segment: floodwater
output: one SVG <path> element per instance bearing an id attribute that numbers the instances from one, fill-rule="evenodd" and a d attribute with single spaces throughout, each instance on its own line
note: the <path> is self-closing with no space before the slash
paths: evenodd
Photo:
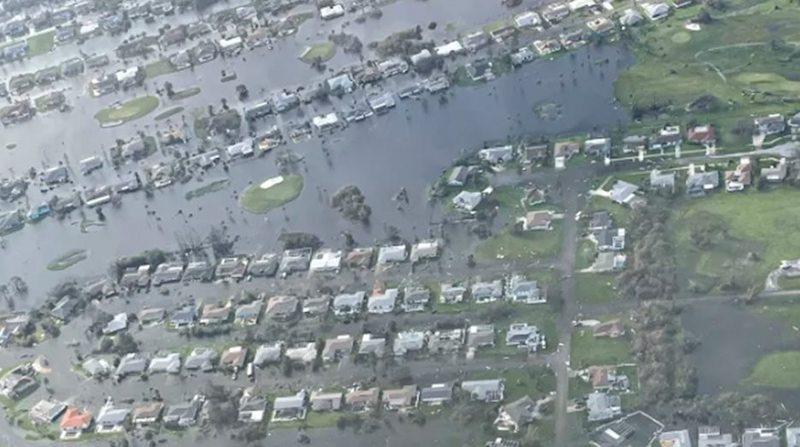
<path id="1" fill-rule="evenodd" d="M 705 303 L 690 304 L 682 316 L 684 328 L 700 340 L 701 344 L 692 354 L 690 359 L 697 369 L 698 375 L 698 393 L 712 396 L 724 392 L 735 390 L 751 373 L 758 360 L 766 354 L 777 351 L 798 349 L 798 337 L 788 324 L 753 313 L 751 308 L 731 303 Z M 758 389 L 759 391 L 771 395 L 794 411 L 800 411 L 800 393 L 789 390 Z"/>
<path id="2" fill-rule="evenodd" d="M 458 155 L 481 146 L 484 142 L 523 134 L 552 135 L 613 128 L 627 120 L 626 113 L 613 101 L 613 80 L 632 61 L 628 52 L 616 46 L 587 47 L 552 61 L 537 61 L 483 86 L 450 88 L 444 103 L 435 97 L 400 102 L 394 111 L 356 124 L 322 140 L 316 137 L 288 148 L 305 158 L 298 171 L 306 178 L 303 193 L 283 210 L 275 210 L 262 217 L 240 211 L 233 197 L 248 185 L 278 174 L 273 155 L 231 164 L 231 187 L 187 202 L 183 194 L 198 184 L 174 185 L 157 191 L 150 201 L 141 193 L 124 196 L 121 208 L 106 207 L 107 224 L 81 233 L 78 212 L 62 222 L 49 218 L 6 237 L 8 245 L 0 260 L 0 271 L 7 275 L 20 274 L 30 284 L 30 298 L 18 307 L 36 306 L 49 288 L 66 277 L 94 275 L 106 272 L 110 261 L 118 256 L 131 255 L 149 248 L 177 248 L 176 238 L 191 233 L 205 237 L 211 226 L 225 222 L 233 235 L 242 235 L 239 245 L 251 253 L 276 247 L 281 231 L 306 231 L 317 235 L 330 246 L 341 245 L 341 231 L 351 231 L 360 245 L 385 238 L 385 225 L 395 225 L 407 239 L 428 236 L 431 222 L 439 217 L 426 199 L 426 189 Z M 45 122 L 41 117 L 5 130 L 5 141 L 17 141 L 21 147 L 1 153 L 0 164 L 21 172 L 44 157 L 54 163 L 66 153 L 73 166 L 81 159 L 112 145 L 115 138 L 134 136 L 136 129 L 152 130 L 150 117 L 111 129 L 100 129 L 91 117 L 98 106 L 81 101 L 79 110 Z M 370 227 L 349 223 L 326 205 L 328 197 L 339 188 L 352 183 L 360 187 L 373 211 Z M 75 247 L 89 250 L 90 258 L 62 272 L 44 271 L 45 265 Z M 249 59 L 236 70 L 246 78 L 252 92 L 275 87 L 266 79 L 257 80 L 263 70 L 258 61 Z M 534 105 L 546 102 L 561 103 L 564 118 L 553 121 L 540 120 L 533 112 Z M 202 93 L 189 99 L 198 108 L 234 93 L 207 87 Z M 391 199 L 404 186 L 411 201 L 401 211 Z M 226 175 L 218 167 L 205 178 L 209 181 Z M 97 177 L 115 178 L 109 169 Z M 104 182 L 80 177 L 78 182 Z M 86 210 L 88 219 L 95 218 L 93 210 Z M 114 98 L 101 98 L 101 102 L 111 102 Z"/>

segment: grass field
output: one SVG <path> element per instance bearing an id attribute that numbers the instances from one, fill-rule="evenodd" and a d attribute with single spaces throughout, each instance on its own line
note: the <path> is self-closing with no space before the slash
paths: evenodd
<path id="1" fill-rule="evenodd" d="M 632 31 L 627 39 L 632 41 L 637 63 L 621 75 L 615 86 L 617 98 L 628 107 L 648 108 L 657 105 L 667 113 L 671 122 L 682 119 L 713 122 L 721 128 L 719 134 L 724 148 L 748 143 L 749 135 L 732 133 L 739 120 L 746 119 L 753 114 L 788 111 L 794 108 L 789 102 L 800 99 L 800 84 L 797 80 L 800 52 L 796 42 L 800 41 L 800 11 L 776 0 L 766 1 L 754 6 L 743 0 L 727 1 L 725 11 L 710 11 L 714 19 L 695 33 L 683 29 L 683 23 L 697 14 L 702 6 L 697 6 L 673 11 L 672 17 L 658 23 L 650 23 Z M 705 94 L 713 95 L 719 101 L 709 110 L 687 112 L 685 106 Z M 663 124 L 661 117 L 647 117 L 644 123 Z"/>
<path id="2" fill-rule="evenodd" d="M 508 369 L 499 371 L 495 370 L 487 370 L 476 373 L 470 374 L 466 380 L 484 380 L 497 378 L 499 377 L 505 380 L 504 402 L 510 402 L 527 395 L 534 399 L 539 399 L 547 396 L 550 392 L 555 390 L 556 383 L 554 374 L 551 370 L 545 367 L 533 367 Z"/>
<path id="3" fill-rule="evenodd" d="M 54 41 L 55 31 L 48 31 L 33 36 L 27 39 L 29 50 L 29 57 L 32 57 L 50 52 L 54 46 Z"/>
<path id="4" fill-rule="evenodd" d="M 800 229 L 800 208 L 795 205 L 800 197 L 800 192 L 786 187 L 767 192 L 751 191 L 736 194 L 718 193 L 704 198 L 687 201 L 678 208 L 673 218 L 675 233 L 674 240 L 681 285 L 692 282 L 703 283 L 709 289 L 720 288 L 732 279 L 739 289 L 762 285 L 768 272 L 778 267 L 781 260 L 797 258 L 800 254 L 800 239 L 784 236 Z M 724 223 L 728 234 L 722 234 L 715 238 L 710 246 L 703 249 L 697 248 L 691 238 L 691 229 L 700 222 L 708 222 L 715 220 Z"/>
<path id="5" fill-rule="evenodd" d="M 584 238 L 579 241 L 576 256 L 576 263 L 575 268 L 578 270 L 584 269 L 592 266 L 596 256 L 595 244 L 591 241 Z"/>
<path id="6" fill-rule="evenodd" d="M 335 56 L 336 50 L 335 45 L 331 42 L 320 42 L 312 45 L 306 48 L 300 56 L 300 59 L 307 64 L 311 64 L 318 60 L 320 62 L 326 62 Z"/>
<path id="7" fill-rule="evenodd" d="M 254 184 L 247 188 L 242 194 L 239 201 L 241 206 L 247 211 L 258 214 L 265 213 L 272 209 L 279 207 L 297 198 L 302 190 L 303 186 L 303 178 L 299 175 L 285 175 L 282 182 L 266 189 L 262 188 L 260 184 Z"/>
<path id="8" fill-rule="evenodd" d="M 590 303 L 592 304 L 605 303 L 616 299 L 618 293 L 614 290 L 615 278 L 615 273 L 595 273 L 575 273 L 575 293 L 578 299 L 582 303 Z"/>
<path id="9" fill-rule="evenodd" d="M 175 68 L 167 59 L 161 59 L 156 61 L 149 63 L 144 66 L 145 75 L 147 79 L 152 79 L 157 77 L 175 72 Z"/>
<path id="10" fill-rule="evenodd" d="M 555 229 L 548 231 L 533 231 L 518 233 L 510 229 L 506 229 L 482 242 L 476 249 L 476 257 L 482 260 L 508 259 L 515 260 L 546 259 L 557 255 L 562 241 L 561 226 L 555 222 Z"/>
<path id="11" fill-rule="evenodd" d="M 95 117 L 101 125 L 108 125 L 119 124 L 140 118 L 145 116 L 157 108 L 159 104 L 158 98 L 154 96 L 143 96 L 125 102 L 115 107 L 111 107 L 100 110 Z"/>
<path id="12" fill-rule="evenodd" d="M 579 329 L 572 335 L 571 348 L 571 367 L 574 369 L 580 369 L 595 365 L 616 365 L 622 363 L 634 362 L 631 353 L 631 347 L 627 338 L 621 337 L 616 339 L 604 338 L 595 338 L 590 329 Z"/>
<path id="13" fill-rule="evenodd" d="M 800 388 L 800 359 L 800 352 L 796 351 L 787 351 L 769 354 L 761 358 L 756 365 L 751 375 L 747 378 L 745 382 L 751 385 L 790 389 Z"/>

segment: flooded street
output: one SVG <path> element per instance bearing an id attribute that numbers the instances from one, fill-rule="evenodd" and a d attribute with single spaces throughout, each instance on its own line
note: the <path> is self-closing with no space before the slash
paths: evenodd
<path id="1" fill-rule="evenodd" d="M 229 171 L 231 185 L 226 189 L 187 202 L 183 195 L 198 184 L 174 185 L 157 191 L 150 201 L 141 193 L 125 196 L 121 208 L 106 207 L 107 223 L 81 232 L 78 212 L 62 222 L 51 218 L 7 236 L 8 246 L 0 263 L 0 272 L 21 272 L 29 281 L 31 292 L 27 302 L 17 304 L 21 308 L 39 305 L 48 289 L 66 277 L 82 277 L 106 273 L 110 260 L 151 248 L 177 248 L 176 238 L 188 232 L 204 238 L 211 226 L 225 221 L 232 235 L 242 235 L 238 246 L 253 252 L 275 248 L 281 231 L 307 231 L 315 234 L 331 246 L 341 245 L 341 231 L 351 231 L 358 243 L 364 244 L 385 238 L 385 223 L 390 222 L 408 239 L 427 236 L 438 213 L 426 200 L 426 187 L 462 153 L 478 148 L 487 140 L 499 140 L 524 134 L 555 135 L 613 128 L 627 120 L 625 112 L 613 102 L 613 80 L 632 59 L 626 51 L 615 46 L 587 47 L 552 61 L 536 61 L 487 85 L 453 88 L 442 102 L 435 97 L 402 101 L 394 111 L 351 126 L 323 140 L 316 138 L 287 147 L 305 159 L 298 170 L 306 180 L 300 198 L 264 216 L 247 214 L 239 208 L 233 196 L 252 182 L 260 182 L 278 173 L 273 153 L 261 158 L 233 163 Z M 39 118 L 7 130 L 8 141 L 19 141 L 20 147 L 2 152 L 1 163 L 19 172 L 46 156 L 53 164 L 65 152 L 72 163 L 112 145 L 115 138 L 129 138 L 139 129 L 152 131 L 152 116 L 112 129 L 101 129 L 85 115 L 93 112 L 100 102 L 114 102 L 115 97 L 79 100 L 77 110 L 64 116 L 65 128 L 42 127 Z M 328 196 L 345 184 L 359 185 L 373 211 L 369 228 L 351 224 L 326 204 Z M 264 67 L 250 59 L 235 70 L 255 93 L 262 84 L 267 91 L 276 85 L 262 75 Z M 90 258 L 62 272 L 44 271 L 45 264 L 74 248 L 88 249 Z M 221 84 L 232 92 L 222 92 L 209 88 L 182 104 L 189 110 L 232 96 L 233 85 Z M 542 120 L 533 113 L 534 104 L 561 103 L 563 115 L 571 119 Z M 196 73 L 184 72 L 170 79 L 177 87 L 193 76 L 212 76 L 220 70 L 215 64 L 205 64 Z M 402 212 L 391 199 L 403 187 L 407 188 L 410 202 Z M 224 177 L 224 172 L 217 167 L 206 176 L 206 181 Z M 147 215 L 146 210 L 154 210 L 157 217 Z M 292 119 L 295 111 L 280 119 Z M 92 180 L 102 184 L 102 176 Z M 114 178 L 109 169 L 104 175 Z M 327 158 L 322 147 L 330 152 Z"/>

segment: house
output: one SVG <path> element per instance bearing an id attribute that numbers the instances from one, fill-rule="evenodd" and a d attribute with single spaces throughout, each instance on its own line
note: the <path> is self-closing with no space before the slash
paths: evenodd
<path id="1" fill-rule="evenodd" d="M 285 355 L 290 361 L 297 362 L 304 364 L 310 364 L 317 358 L 317 348 L 315 342 L 310 342 L 306 343 L 301 343 L 292 347 L 286 348 Z"/>
<path id="2" fill-rule="evenodd" d="M 540 210 L 527 212 L 525 216 L 518 219 L 523 231 L 543 231 L 552 229 L 552 222 L 555 214 L 549 210 Z"/>
<path id="3" fill-rule="evenodd" d="M 214 270 L 208 262 L 204 261 L 192 261 L 187 264 L 183 277 L 183 281 L 198 280 L 209 280 L 214 272 Z"/>
<path id="4" fill-rule="evenodd" d="M 618 338 L 625 334 L 625 327 L 622 322 L 618 319 L 614 319 L 609 321 L 598 324 L 593 327 L 593 336 L 596 338 Z"/>
<path id="5" fill-rule="evenodd" d="M 117 407 L 111 398 L 108 398 L 106 402 L 99 411 L 95 423 L 95 431 L 98 433 L 119 433 L 125 430 L 125 427 L 129 417 L 131 410 L 127 408 Z"/>
<path id="6" fill-rule="evenodd" d="M 233 161 L 242 158 L 246 158 L 254 155 L 254 140 L 251 138 L 246 138 L 239 142 L 229 145 L 225 150 L 229 160 Z"/>
<path id="7" fill-rule="evenodd" d="M 62 402 L 52 399 L 42 399 L 29 409 L 28 413 L 31 421 L 34 425 L 47 425 L 52 423 L 65 412 L 68 406 Z"/>
<path id="8" fill-rule="evenodd" d="M 311 259 L 312 252 L 312 248 L 302 248 L 298 249 L 290 249 L 284 251 L 278 269 L 279 273 L 284 276 L 295 272 L 299 272 L 308 270 Z"/>
<path id="9" fill-rule="evenodd" d="M 595 232 L 611 228 L 613 224 L 613 221 L 610 213 L 605 210 L 593 212 L 588 225 L 588 230 L 591 232 Z"/>
<path id="10" fill-rule="evenodd" d="M 648 148 L 648 143 L 649 139 L 647 136 L 639 135 L 630 135 L 623 138 L 622 145 L 622 149 L 623 153 L 636 153 L 644 151 Z"/>
<path id="11" fill-rule="evenodd" d="M 675 172 L 669 172 L 665 173 L 661 172 L 657 169 L 653 169 L 650 173 L 650 186 L 653 188 L 674 191 L 675 187 Z"/>
<path id="12" fill-rule="evenodd" d="M 541 290 L 536 280 L 527 280 L 523 275 L 513 274 L 507 284 L 506 296 L 508 300 L 516 303 L 535 304 L 545 303 L 546 299 L 545 295 Z"/>
<path id="13" fill-rule="evenodd" d="M 346 13 L 343 5 L 336 3 L 329 6 L 325 6 L 319 9 L 320 17 L 324 20 L 331 20 L 342 16 Z"/>
<path id="14" fill-rule="evenodd" d="M 350 76 L 350 74 L 346 72 L 330 78 L 326 81 L 328 88 L 329 92 L 335 95 L 348 94 L 352 92 L 356 87 L 355 83 Z"/>
<path id="15" fill-rule="evenodd" d="M 494 165 L 500 165 L 514 160 L 514 151 L 512 145 L 505 145 L 503 146 L 499 146 L 478 150 L 478 158 L 487 163 Z"/>
<path id="16" fill-rule="evenodd" d="M 437 330 L 429 335 L 428 342 L 429 351 L 433 353 L 440 354 L 458 352 L 464 343 L 465 339 L 465 330 L 460 328 L 445 330 Z"/>
<path id="17" fill-rule="evenodd" d="M 719 175 L 718 171 L 710 171 L 704 172 L 696 170 L 694 165 L 690 165 L 686 183 L 686 191 L 689 196 L 701 196 L 706 194 L 706 192 L 716 189 L 719 185 Z"/>
<path id="18" fill-rule="evenodd" d="M 629 388 L 629 381 L 628 377 L 622 374 L 617 374 L 616 368 L 608 366 L 590 366 L 586 372 L 586 379 L 591 384 L 593 389 L 597 390 L 606 391 L 611 390 L 624 391 Z"/>
<path id="19" fill-rule="evenodd" d="M 61 298 L 49 312 L 52 317 L 58 320 L 63 322 L 67 321 L 74 311 L 80 302 L 77 298 L 68 295 Z"/>
<path id="20" fill-rule="evenodd" d="M 689 142 L 708 146 L 716 144 L 716 132 L 714 126 L 709 124 L 697 126 L 691 128 L 687 131 L 686 138 Z"/>
<path id="21" fill-rule="evenodd" d="M 274 401 L 273 406 L 272 421 L 276 422 L 283 421 L 303 420 L 306 416 L 306 404 L 307 394 L 305 390 L 302 390 L 293 396 L 277 397 Z"/>
<path id="22" fill-rule="evenodd" d="M 316 116 L 312 118 L 312 125 L 316 128 L 318 132 L 323 132 L 332 130 L 339 126 L 339 120 L 337 115 L 334 111 L 326 114 Z"/>
<path id="23" fill-rule="evenodd" d="M 532 61 L 536 58 L 536 53 L 528 46 L 524 46 L 511 53 L 510 60 L 513 66 L 517 67 Z M 529 162 L 529 160 L 525 158 L 524 162 Z"/>
<path id="24" fill-rule="evenodd" d="M 93 419 L 92 415 L 88 411 L 79 409 L 75 407 L 70 407 L 66 409 L 59 425 L 61 431 L 60 435 L 60 439 L 65 440 L 71 440 L 78 439 L 82 434 L 86 430 L 91 426 Z"/>
<path id="25" fill-rule="evenodd" d="M 204 305 L 198 322 L 201 325 L 212 325 L 221 324 L 227 322 L 231 313 L 231 303 L 227 302 L 225 305 L 217 304 L 212 304 Z"/>
<path id="26" fill-rule="evenodd" d="M 735 192 L 744 190 L 744 188 L 752 184 L 753 170 L 750 158 L 746 157 L 742 157 L 735 170 L 729 171 L 725 171 L 725 188 L 727 192 Z"/>
<path id="27" fill-rule="evenodd" d="M 103 327 L 102 331 L 103 335 L 111 335 L 126 329 L 128 324 L 128 315 L 125 313 L 119 313 L 114 316 L 111 321 L 110 321 Z"/>
<path id="28" fill-rule="evenodd" d="M 488 303 L 503 299 L 503 281 L 498 279 L 491 282 L 476 282 L 471 287 L 471 293 L 473 300 L 477 303 Z"/>
<path id="29" fill-rule="evenodd" d="M 417 386 L 415 385 L 407 385 L 397 389 L 384 390 L 382 394 L 382 402 L 385 408 L 392 411 L 405 409 L 413 407 L 415 405 L 418 393 Z"/>
<path id="30" fill-rule="evenodd" d="M 181 358 L 179 353 L 169 353 L 163 356 L 157 356 L 152 359 L 148 367 L 148 373 L 152 374 L 161 372 L 165 372 L 171 374 L 177 374 L 180 372 L 181 362 Z"/>
<path id="31" fill-rule="evenodd" d="M 193 303 L 187 303 L 187 304 L 176 310 L 170 315 L 170 325 L 176 328 L 186 328 L 194 326 L 197 319 L 197 306 Z"/>
<path id="32" fill-rule="evenodd" d="M 398 289 L 388 289 L 381 293 L 376 293 L 369 297 L 367 305 L 367 309 L 368 313 L 377 314 L 383 314 L 390 313 L 394 311 L 397 299 L 399 295 Z"/>
<path id="33" fill-rule="evenodd" d="M 609 198 L 616 203 L 621 204 L 626 204 L 631 205 L 637 202 L 636 192 L 640 189 L 637 185 L 621 180 L 616 180 L 612 187 L 611 191 L 609 193 Z"/>
<path id="34" fill-rule="evenodd" d="M 329 249 L 323 249 L 315 253 L 310 262 L 309 270 L 311 273 L 330 272 L 338 272 L 341 265 L 342 255 L 342 251 Z"/>
<path id="35" fill-rule="evenodd" d="M 344 392 L 329 392 L 315 391 L 311 393 L 310 400 L 309 398 L 312 411 L 337 411 L 341 409 Z"/>
<path id="36" fill-rule="evenodd" d="M 719 427 L 707 426 L 700 426 L 698 429 L 698 442 L 697 447 L 734 447 L 739 445 L 733 441 L 733 436 L 730 434 L 722 434 Z M 797 444 L 792 444 L 791 439 L 788 433 L 790 429 L 787 428 L 787 441 L 788 447 L 797 447 Z"/>
<path id="37" fill-rule="evenodd" d="M 405 262 L 407 258 L 407 251 L 405 245 L 396 245 L 392 246 L 381 246 L 378 251 L 377 263 L 379 266 L 391 263 Z"/>
<path id="38" fill-rule="evenodd" d="M 127 376 L 141 374 L 146 370 L 148 362 L 147 358 L 143 354 L 137 353 L 129 353 L 122 357 L 115 372 L 115 377 L 119 380 Z"/>
<path id="39" fill-rule="evenodd" d="M 423 311 L 428 304 L 431 296 L 430 290 L 424 287 L 405 287 L 403 296 L 404 295 L 402 307 L 405 312 L 416 312 Z"/>
<path id="40" fill-rule="evenodd" d="M 23 364 L 13 369 L 0 380 L 0 394 L 11 400 L 19 400 L 27 396 L 37 389 L 40 384 L 32 377 L 33 371 L 29 364 Z"/>
<path id="41" fill-rule="evenodd" d="M 588 414 L 588 422 L 599 422 L 609 420 L 622 415 L 621 402 L 620 396 L 615 395 L 611 395 L 600 391 L 596 391 L 591 393 L 587 396 L 586 403 Z"/>
<path id="42" fill-rule="evenodd" d="M 442 283 L 440 287 L 441 288 L 440 297 L 440 302 L 443 304 L 452 304 L 459 303 L 463 302 L 466 294 L 467 289 L 464 287 L 451 284 L 447 283 Z"/>
<path id="43" fill-rule="evenodd" d="M 742 434 L 741 443 L 742 447 L 780 447 L 781 445 L 780 435 L 777 429 L 767 428 L 746 428 Z"/>
<path id="44" fill-rule="evenodd" d="M 238 422 L 254 422 L 259 423 L 263 421 L 267 410 L 267 402 L 266 398 L 257 394 L 253 388 L 247 388 L 244 391 L 239 401 L 238 410 Z"/>
<path id="45" fill-rule="evenodd" d="M 658 150 L 663 152 L 663 150 L 675 147 L 682 143 L 682 135 L 679 126 L 666 126 L 661 129 L 650 139 L 649 150 Z"/>
<path id="46" fill-rule="evenodd" d="M 594 138 L 585 140 L 583 144 L 584 149 L 584 153 L 589 156 L 601 157 L 610 156 L 611 152 L 611 138 Z M 607 23 L 610 25 L 610 22 Z"/>
<path id="47" fill-rule="evenodd" d="M 185 428 L 193 426 L 197 424 L 199 418 L 205 403 L 205 397 L 201 395 L 196 395 L 188 402 L 173 404 L 167 407 L 162 418 L 164 425 L 168 427 Z"/>
<path id="48" fill-rule="evenodd" d="M 754 119 L 755 130 L 757 134 L 765 136 L 783 133 L 786 128 L 786 123 L 782 114 L 772 114 L 762 117 L 758 117 Z"/>
<path id="49" fill-rule="evenodd" d="M 199 370 L 205 372 L 211 371 L 214 367 L 214 365 L 217 360 L 217 353 L 213 349 L 206 347 L 198 347 L 193 349 L 187 358 L 184 364 L 184 368 L 187 370 Z"/>
<path id="50" fill-rule="evenodd" d="M 263 303 L 261 299 L 259 299 L 247 304 L 241 304 L 236 308 L 234 316 L 234 323 L 241 326 L 253 326 L 257 324 L 260 316 Z"/>
<path id="51" fill-rule="evenodd" d="M 326 340 L 321 355 L 322 361 L 331 362 L 338 361 L 342 358 L 349 355 L 352 351 L 354 343 L 352 336 L 345 334 Z"/>
<path id="52" fill-rule="evenodd" d="M 367 103 L 374 113 L 378 114 L 385 113 L 392 108 L 396 106 L 396 101 L 393 93 L 389 92 L 384 92 L 382 93 L 372 94 L 367 97 Z"/>
<path id="53" fill-rule="evenodd" d="M 625 249 L 625 240 L 626 232 L 624 228 L 618 228 L 616 229 L 603 229 L 590 234 L 590 238 L 596 245 L 598 252 L 615 251 L 621 251 Z"/>
<path id="54" fill-rule="evenodd" d="M 452 202 L 455 208 L 464 211 L 471 213 L 479 206 L 482 200 L 483 196 L 481 192 L 462 191 L 454 197 L 453 196 Z"/>
<path id="55" fill-rule="evenodd" d="M 562 3 L 551 3 L 546 6 L 542 11 L 542 17 L 546 20 L 552 25 L 560 22 L 567 17 L 570 13 L 570 8 L 566 4 Z"/>
<path id="56" fill-rule="evenodd" d="M 555 143 L 553 149 L 553 156 L 555 160 L 556 167 L 563 167 L 566 161 L 579 154 L 581 147 L 581 143 L 577 141 L 561 141 Z"/>
<path id="57" fill-rule="evenodd" d="M 787 165 L 786 158 L 782 157 L 777 164 L 771 167 L 761 168 L 761 177 L 765 179 L 770 182 L 781 182 L 786 178 L 787 174 Z"/>
<path id="58" fill-rule="evenodd" d="M 527 28 L 539 26 L 541 24 L 541 20 L 540 15 L 533 11 L 526 11 L 516 15 L 513 17 L 514 25 L 518 28 Z"/>
<path id="59" fill-rule="evenodd" d="M 279 259 L 277 255 L 273 253 L 266 253 L 259 258 L 251 262 L 248 268 L 248 274 L 255 277 L 267 277 L 274 276 L 277 271 L 279 264 Z"/>
<path id="60" fill-rule="evenodd" d="M 246 347 L 240 346 L 232 346 L 224 351 L 220 357 L 220 366 L 234 370 L 240 370 L 244 365 L 248 351 Z"/>
<path id="61" fill-rule="evenodd" d="M 439 406 L 447 403 L 452 399 L 453 389 L 453 384 L 449 383 L 437 383 L 421 389 L 419 393 L 418 400 L 420 404 L 432 406 Z"/>
<path id="62" fill-rule="evenodd" d="M 622 13 L 619 19 L 619 23 L 624 27 L 633 26 L 641 22 L 643 19 L 642 15 L 639 12 L 632 8 L 628 8 Z"/>
<path id="63" fill-rule="evenodd" d="M 228 257 L 220 259 L 215 271 L 215 276 L 222 279 L 226 278 L 230 278 L 235 280 L 239 280 L 243 279 L 246 273 L 249 260 L 246 256 L 240 256 L 236 257 Z"/>
<path id="64" fill-rule="evenodd" d="M 150 266 L 148 265 L 141 265 L 137 267 L 132 267 L 125 270 L 119 282 L 121 286 L 127 289 L 134 289 L 147 287 L 150 282 L 150 272 L 149 274 Z"/>
<path id="65" fill-rule="evenodd" d="M 81 368 L 88 376 L 93 377 L 101 377 L 109 375 L 112 369 L 112 367 L 110 363 L 104 359 L 100 358 L 88 358 L 81 364 Z"/>
<path id="66" fill-rule="evenodd" d="M 475 52 L 481 49 L 486 46 L 490 44 L 490 38 L 485 32 L 481 31 L 476 31 L 465 36 L 461 41 L 464 48 L 471 52 Z"/>
<path id="67" fill-rule="evenodd" d="M 68 182 L 69 180 L 69 171 L 65 165 L 60 165 L 45 169 L 42 175 L 42 180 L 48 185 L 55 185 Z"/>
<path id="68" fill-rule="evenodd" d="M 386 339 L 382 337 L 376 337 L 369 333 L 363 334 L 359 344 L 358 355 L 361 356 L 373 356 L 376 358 L 381 358 L 385 355 Z"/>
<path id="69" fill-rule="evenodd" d="M 487 380 L 462 381 L 461 385 L 461 389 L 469 394 L 471 399 L 491 403 L 499 402 L 503 400 L 504 392 L 504 383 L 502 379 L 491 379 Z"/>
<path id="70" fill-rule="evenodd" d="M 347 317 L 360 314 L 363 308 L 366 293 L 362 291 L 351 293 L 344 293 L 334 297 L 332 306 L 334 314 L 338 317 Z"/>
<path id="71" fill-rule="evenodd" d="M 506 334 L 506 346 L 514 346 L 532 352 L 536 352 L 540 349 L 544 349 L 546 343 L 544 334 L 541 333 L 537 327 L 526 323 L 512 323 L 509 328 Z"/>
<path id="72" fill-rule="evenodd" d="M 481 324 L 477 325 L 471 325 L 467 331 L 467 339 L 466 344 L 468 348 L 475 349 L 485 347 L 493 347 L 495 344 L 494 337 L 495 339 L 494 326 L 491 324 Z"/>
<path id="73" fill-rule="evenodd" d="M 351 411 L 366 411 L 377 407 L 379 403 L 380 391 L 376 386 L 365 390 L 354 390 L 350 391 L 345 394 L 345 403 Z"/>
<path id="74" fill-rule="evenodd" d="M 362 247 L 356 248 L 347 253 L 344 262 L 346 266 L 353 268 L 367 269 L 371 266 L 374 250 L 372 247 Z"/>
<path id="75" fill-rule="evenodd" d="M 500 407 L 497 417 L 494 422 L 495 427 L 500 431 L 508 431 L 514 433 L 519 432 L 522 427 L 534 421 L 539 416 L 538 405 L 527 395 Z"/>
<path id="76" fill-rule="evenodd" d="M 586 26 L 593 32 L 600 35 L 604 35 L 610 33 L 614 28 L 614 23 L 607 18 L 601 16 L 586 22 Z M 609 142 L 609 150 L 607 154 L 602 154 L 605 155 L 610 154 L 610 139 Z"/>
<path id="77" fill-rule="evenodd" d="M 440 239 L 431 239 L 427 240 L 424 240 L 412 245 L 410 257 L 410 261 L 413 263 L 423 260 L 430 259 L 434 259 L 438 257 L 441 244 Z"/>
<path id="78" fill-rule="evenodd" d="M 437 56 L 444 57 L 448 56 L 452 54 L 460 54 L 466 51 L 464 47 L 459 41 L 455 40 L 450 42 L 443 44 L 434 48 L 434 52 Z"/>
<path id="79" fill-rule="evenodd" d="M 260 345 L 256 350 L 253 361 L 254 365 L 261 367 L 271 364 L 276 364 L 280 362 L 284 345 L 283 342 L 278 341 L 273 343 Z"/>
<path id="80" fill-rule="evenodd" d="M 421 331 L 410 330 L 406 331 L 398 332 L 393 343 L 393 352 L 396 357 L 404 356 L 411 352 L 419 352 L 424 348 L 426 339 L 426 334 Z"/>
<path id="81" fill-rule="evenodd" d="M 270 319 L 278 321 L 286 321 L 292 319 L 297 313 L 299 305 L 299 301 L 295 296 L 281 295 L 272 297 L 268 300 L 265 313 Z"/>
<path id="82" fill-rule="evenodd" d="M 656 21 L 664 19 L 669 15 L 670 7 L 665 3 L 660 2 L 656 3 L 643 2 L 639 4 L 639 5 L 646 17 L 651 21 Z"/>
<path id="83" fill-rule="evenodd" d="M 298 96 L 292 93 L 281 91 L 274 95 L 272 99 L 272 103 L 274 108 L 277 113 L 282 113 L 292 109 L 300 104 L 300 101 Z"/>
<path id="84" fill-rule="evenodd" d="M 131 420 L 134 425 L 140 428 L 154 424 L 159 421 L 164 405 L 162 402 L 155 401 L 138 405 L 133 408 Z"/>
<path id="85" fill-rule="evenodd" d="M 468 182 L 470 177 L 475 170 L 473 166 L 455 166 L 451 171 L 448 176 L 447 185 L 455 187 L 462 187 Z"/>
<path id="86" fill-rule="evenodd" d="M 688 430 L 684 429 L 685 430 L 668 431 L 662 432 L 659 436 L 659 443 L 661 447 L 692 447 L 690 435 Z"/>
<path id="87" fill-rule="evenodd" d="M 152 275 L 152 284 L 157 287 L 163 284 L 176 282 L 180 281 L 184 268 L 183 262 L 174 262 L 172 263 L 163 263 L 158 265 L 155 271 Z"/>

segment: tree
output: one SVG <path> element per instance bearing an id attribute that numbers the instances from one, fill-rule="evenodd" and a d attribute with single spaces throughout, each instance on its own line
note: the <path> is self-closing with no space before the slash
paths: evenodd
<path id="1" fill-rule="evenodd" d="M 174 97 L 175 93 L 173 88 L 173 84 L 168 81 L 164 83 L 164 90 L 166 91 L 167 97 L 171 99 Z"/>

